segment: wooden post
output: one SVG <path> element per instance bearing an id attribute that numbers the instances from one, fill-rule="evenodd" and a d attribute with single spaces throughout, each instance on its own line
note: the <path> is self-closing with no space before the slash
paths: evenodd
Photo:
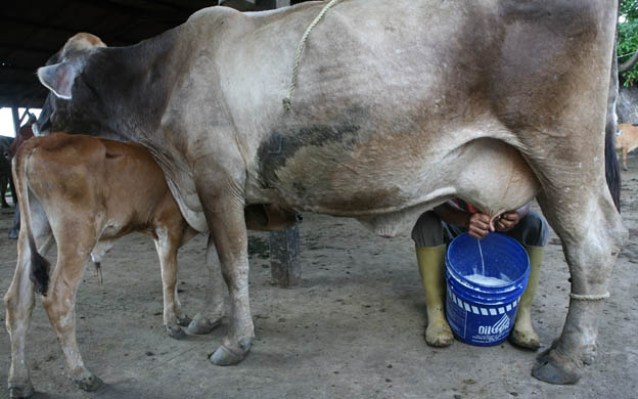
<path id="1" fill-rule="evenodd" d="M 271 232 L 269 237 L 271 264 L 271 274 L 273 283 L 278 286 L 284 288 L 290 287 L 298 284 L 301 279 L 301 266 L 299 257 L 300 251 L 300 241 L 299 230 L 296 226 L 288 230 L 280 232 Z M 270 7 L 275 8 L 290 6 L 290 0 L 279 0 L 271 1 Z"/>
<path id="2" fill-rule="evenodd" d="M 20 120 L 19 111 L 17 106 L 12 106 L 11 108 L 14 127 L 14 131 L 15 137 L 17 137 L 20 127 Z"/>
<path id="3" fill-rule="evenodd" d="M 300 254 L 300 240 L 299 229 L 296 227 L 280 232 L 271 232 L 269 236 L 271 267 L 271 273 L 273 284 L 283 288 L 286 288 L 297 285 L 301 279 L 301 268 L 299 256 Z"/>

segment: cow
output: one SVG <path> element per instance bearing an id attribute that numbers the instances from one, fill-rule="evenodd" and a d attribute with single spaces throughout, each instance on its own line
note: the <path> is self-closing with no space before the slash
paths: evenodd
<path id="1" fill-rule="evenodd" d="M 616 150 L 620 154 L 622 154 L 623 164 L 623 169 L 628 171 L 627 161 L 628 153 L 638 148 L 638 125 L 635 125 L 626 123 L 622 123 L 618 125 L 619 133 L 616 137 Z"/>
<path id="2" fill-rule="evenodd" d="M 11 165 L 8 159 L 9 148 L 14 141 L 14 137 L 4 136 L 0 136 L 0 200 L 2 208 L 9 208 L 10 206 L 6 200 L 6 192 L 8 187 L 11 193 L 14 202 L 15 204 L 15 191 L 14 184 L 11 173 Z"/>
<path id="3" fill-rule="evenodd" d="M 344 0 L 327 2 L 309 2 L 269 12 L 242 13 L 221 6 L 196 11 L 184 24 L 132 46 L 108 48 L 98 37 L 85 33 L 74 36 L 38 72 L 39 79 L 51 92 L 50 128 L 137 141 L 146 146 L 160 165 L 186 220 L 195 230 L 211 232 L 229 290 L 231 304 L 228 333 L 209 359 L 216 365 L 237 364 L 247 356 L 253 342 L 254 328 L 249 306 L 247 239 L 243 210 L 246 205 L 265 204 L 358 219 L 378 234 L 393 235 L 410 227 L 423 212 L 454 197 L 463 198 L 494 218 L 535 198 L 562 243 L 572 278 L 568 314 L 560 338 L 539 358 L 531 373 L 542 381 L 558 384 L 577 383 L 595 354 L 599 315 L 609 292 L 609 276 L 627 233 L 606 185 L 604 159 L 606 114 L 613 54 L 617 4 L 604 0 L 480 1 L 396 0 L 390 7 L 385 0 Z"/>

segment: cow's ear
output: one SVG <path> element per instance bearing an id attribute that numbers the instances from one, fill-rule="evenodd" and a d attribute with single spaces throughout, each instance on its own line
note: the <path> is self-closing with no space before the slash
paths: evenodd
<path id="1" fill-rule="evenodd" d="M 65 62 L 61 63 L 40 67 L 37 72 L 38 77 L 41 83 L 53 92 L 57 97 L 68 100 L 72 98 L 72 90 L 75 79 L 79 72 L 79 66 L 71 62 Z"/>

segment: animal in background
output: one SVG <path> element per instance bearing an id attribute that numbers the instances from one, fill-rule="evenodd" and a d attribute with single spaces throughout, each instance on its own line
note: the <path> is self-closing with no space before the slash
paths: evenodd
<path id="1" fill-rule="evenodd" d="M 623 169 L 628 170 L 627 162 L 628 154 L 638 148 L 638 125 L 636 125 L 625 123 L 623 123 L 618 125 L 620 133 L 616 137 L 616 150 L 622 154 L 623 164 Z"/>

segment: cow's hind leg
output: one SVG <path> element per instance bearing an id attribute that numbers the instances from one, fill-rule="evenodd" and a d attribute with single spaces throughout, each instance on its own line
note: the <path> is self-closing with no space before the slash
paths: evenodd
<path id="1" fill-rule="evenodd" d="M 570 304 L 565 324 L 560 338 L 552 345 L 550 349 L 541 355 L 532 373 L 535 377 L 546 382 L 558 384 L 571 384 L 578 381 L 586 364 L 591 363 L 595 353 L 598 328 L 598 321 L 605 299 L 608 295 L 610 274 L 622 244 L 627 234 L 604 182 L 604 177 L 599 177 L 593 184 L 568 187 L 558 185 L 556 190 L 549 192 L 545 190 L 538 200 L 549 221 L 562 241 L 571 276 Z"/>
<path id="2" fill-rule="evenodd" d="M 27 331 L 28 331 L 35 302 L 34 285 L 30 278 L 31 270 L 31 254 L 26 229 L 21 229 L 17 247 L 18 251 L 17 263 L 12 282 L 4 298 L 6 313 L 6 327 L 9 334 L 11 345 L 11 362 L 8 381 L 9 398 L 25 398 L 31 396 L 34 392 L 30 379 L 25 352 Z M 40 254 L 45 254 L 53 241 L 48 224 L 45 219 L 34 216 L 33 220 L 35 241 L 40 244 L 38 249 Z"/>
<path id="3" fill-rule="evenodd" d="M 209 333 L 220 324 L 224 315 L 224 306 L 225 286 L 217 253 L 212 237 L 213 236 L 209 236 L 207 250 L 206 262 L 209 275 L 207 281 L 207 286 L 205 294 L 205 304 L 204 308 L 201 312 L 197 313 L 187 328 L 187 333 L 196 335 Z"/>
<path id="4" fill-rule="evenodd" d="M 88 243 L 78 242 L 78 237 L 89 237 L 93 234 L 89 228 L 88 231 L 74 232 L 73 236 L 58 237 L 58 261 L 52 276 L 47 296 L 43 297 L 43 303 L 50 322 L 55 332 L 64 354 L 73 380 L 80 389 L 87 391 L 95 391 L 102 385 L 102 381 L 85 367 L 76 339 L 76 323 L 75 306 L 77 289 L 82 278 L 85 263 L 88 259 L 90 251 L 94 246 L 96 242 Z"/>

